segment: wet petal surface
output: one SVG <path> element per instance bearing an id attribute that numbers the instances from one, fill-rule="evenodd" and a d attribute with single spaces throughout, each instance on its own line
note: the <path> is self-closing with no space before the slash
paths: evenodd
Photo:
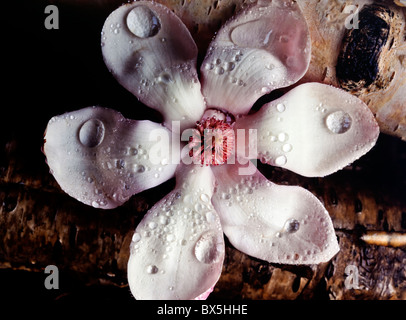
<path id="1" fill-rule="evenodd" d="M 183 129 L 192 125 L 202 117 L 205 106 L 201 92 L 196 70 L 197 48 L 188 30 L 179 18 L 167 8 L 159 4 L 148 1 L 137 1 L 122 6 L 117 9 L 106 19 L 102 33 L 102 50 L 106 65 L 119 82 L 148 106 L 161 112 L 164 116 L 166 126 L 171 127 L 171 121 L 181 121 L 181 128 Z"/>
<path id="2" fill-rule="evenodd" d="M 237 120 L 236 127 L 240 129 L 257 129 L 257 156 L 262 162 L 285 168 L 305 176 L 324 176 L 332 173 L 351 163 L 369 151 L 375 144 L 379 134 L 379 128 L 371 111 L 360 99 L 342 90 L 327 85 L 315 83 L 307 83 L 294 88 L 282 97 L 265 105 L 256 113 Z"/>
<path id="3" fill-rule="evenodd" d="M 241 168 L 237 164 L 213 168 L 213 172 L 218 177 L 216 191 L 212 199 L 213 204 L 219 214 L 224 232 L 232 244 L 239 250 L 251 256 L 274 263 L 293 264 L 316 264 L 330 260 L 339 250 L 337 241 L 332 223 L 327 211 L 316 197 L 308 191 L 300 187 L 275 185 L 269 181 L 258 171 L 249 176 L 239 175 Z"/>
<path id="4" fill-rule="evenodd" d="M 249 7 L 223 26 L 212 43 L 201 67 L 203 90 L 208 106 L 226 110 L 234 114 L 243 114 L 248 112 L 256 100 L 261 96 L 275 89 L 288 86 L 299 80 L 307 70 L 310 60 L 310 41 L 308 29 L 305 21 L 298 6 L 293 1 L 260 1 L 257 5 Z"/>
<path id="5" fill-rule="evenodd" d="M 131 254 L 128 264 L 128 278 L 131 291 L 136 299 L 185 299 L 206 298 L 219 278 L 222 268 L 225 252 L 223 234 L 219 218 L 210 201 L 214 185 L 214 177 L 209 167 L 193 166 L 184 166 L 177 176 L 177 185 L 175 189 L 149 210 L 147 214 L 136 228 L 131 245 Z"/>
<path id="6" fill-rule="evenodd" d="M 176 152 L 172 155 L 172 144 L 170 132 L 164 126 L 148 121 L 135 121 L 126 119 L 118 112 L 111 109 L 96 107 L 91 107 L 54 117 L 49 121 L 45 136 L 44 152 L 51 172 L 63 190 L 73 197 L 86 204 L 106 209 L 113 208 L 120 205 L 126 201 L 134 194 L 158 185 L 173 177 L 180 157 L 176 158 Z"/>

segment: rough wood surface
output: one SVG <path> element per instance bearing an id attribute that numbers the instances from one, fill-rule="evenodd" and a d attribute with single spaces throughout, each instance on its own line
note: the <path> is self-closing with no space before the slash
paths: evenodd
<path id="1" fill-rule="evenodd" d="M 24 24 L 17 25 L 8 42 L 13 51 L 6 69 L 8 84 L 5 91 L 6 111 L 1 115 L 0 138 L 0 280 L 4 296 L 33 297 L 74 301 L 89 294 L 100 299 L 131 299 L 126 278 L 126 268 L 132 232 L 149 208 L 173 188 L 174 180 L 135 196 L 119 209 L 105 211 L 86 206 L 64 194 L 49 173 L 41 150 L 43 133 L 49 119 L 54 115 L 89 105 L 101 105 L 119 110 L 127 117 L 136 119 L 151 118 L 159 120 L 159 116 L 137 102 L 135 98 L 118 85 L 105 68 L 101 56 L 98 36 L 106 15 L 111 10 L 110 6 L 93 8 L 91 14 L 74 6 L 59 4 L 61 29 L 50 31 L 43 28 L 43 5 L 28 0 L 25 4 Z M 315 194 L 325 205 L 333 220 L 341 250 L 330 262 L 316 266 L 294 266 L 270 264 L 242 254 L 227 243 L 226 256 L 222 275 L 210 299 L 222 298 L 227 299 L 406 299 L 406 248 L 378 245 L 362 241 L 360 237 L 369 231 L 406 234 L 406 143 L 397 138 L 381 135 L 376 147 L 363 158 L 341 171 L 325 178 L 304 178 L 284 170 L 261 165 L 260 169 L 271 180 L 278 183 L 303 186 Z M 44 289 L 44 268 L 51 264 L 58 266 L 61 274 L 60 289 L 50 292 Z M 348 266 L 356 266 L 360 283 L 356 289 L 346 287 Z"/>
<path id="2" fill-rule="evenodd" d="M 297 0 L 307 20 L 312 40 L 312 57 L 309 69 L 303 80 L 328 83 L 342 88 L 357 96 L 366 103 L 374 114 L 380 126 L 381 132 L 399 137 L 406 141 L 406 62 L 404 58 L 406 54 L 406 8 L 397 5 L 391 0 L 333 0 L 329 1 L 311 0 Z M 376 67 L 378 71 L 371 84 L 362 83 L 365 79 L 356 84 L 344 81 L 341 78 L 344 73 L 343 66 L 346 58 L 351 66 L 346 71 L 358 77 L 362 73 L 368 73 Z M 380 42 L 376 33 L 373 39 L 366 40 L 368 34 L 372 34 L 373 26 L 379 26 L 381 22 L 388 26 L 387 38 Z M 361 48 L 365 46 L 374 46 L 380 47 L 371 56 L 371 49 Z M 364 59 L 368 66 L 356 66 L 357 59 Z M 357 28 L 347 24 L 356 19 L 359 23 Z M 352 16 L 351 6 L 360 8 L 358 12 Z M 344 50 L 351 41 L 353 53 Z M 359 58 L 354 54 L 359 51 Z M 368 20 L 370 24 L 366 28 Z M 341 66 L 340 70 L 336 69 Z"/>

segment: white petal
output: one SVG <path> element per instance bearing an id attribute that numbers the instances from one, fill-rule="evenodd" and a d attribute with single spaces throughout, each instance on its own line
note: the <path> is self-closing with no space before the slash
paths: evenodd
<path id="1" fill-rule="evenodd" d="M 375 144 L 379 134 L 379 128 L 372 113 L 364 103 L 354 96 L 342 90 L 327 85 L 315 83 L 308 83 L 296 87 L 282 97 L 265 105 L 256 113 L 237 120 L 236 129 L 257 129 L 257 139 L 258 157 L 264 162 L 273 165 L 280 166 L 305 176 L 324 176 L 332 173 L 351 163 L 369 151 Z M 238 149 L 243 151 L 243 146 Z"/>
<path id="2" fill-rule="evenodd" d="M 239 250 L 254 257 L 274 263 L 293 264 L 315 264 L 329 260 L 337 253 L 339 249 L 332 223 L 327 211 L 316 197 L 303 188 L 294 186 L 282 186 L 271 183 L 258 171 L 249 176 L 239 176 L 239 165 L 229 165 L 214 168 L 213 171 L 217 178 L 217 189 L 212 199 L 213 204 L 219 214 L 224 232 L 232 244 Z"/>
<path id="3" fill-rule="evenodd" d="M 214 185 L 214 178 L 210 167 L 188 166 L 182 168 L 181 174 L 177 176 L 177 184 L 176 188 L 152 208 L 136 228 L 131 245 L 131 253 L 128 265 L 128 279 L 131 291 L 136 299 L 194 299 L 206 295 L 219 279 L 221 273 L 225 250 L 223 235 L 219 218 L 210 201 Z"/>
<path id="4" fill-rule="evenodd" d="M 102 51 L 106 64 L 116 78 L 124 87 L 135 95 L 145 104 L 161 112 L 164 116 L 166 125 L 171 128 L 171 121 L 182 121 L 182 129 L 192 125 L 202 117 L 205 106 L 201 92 L 196 70 L 197 48 L 187 28 L 175 14 L 162 5 L 148 1 L 136 1 L 122 6 L 117 9 L 106 19 L 102 33 Z"/>
<path id="5" fill-rule="evenodd" d="M 203 93 L 209 107 L 215 107 L 226 110 L 234 114 L 243 114 L 248 112 L 256 100 L 261 96 L 277 88 L 286 87 L 297 81 L 306 73 L 310 60 L 310 38 L 308 28 L 300 10 L 295 2 L 287 1 L 282 2 L 278 1 L 261 1 L 258 5 L 251 6 L 224 25 L 220 30 L 211 45 L 201 68 L 203 88 Z"/>
<path id="6" fill-rule="evenodd" d="M 114 110 L 97 107 L 90 107 L 81 110 L 68 113 L 53 118 L 49 121 L 45 136 L 44 152 L 51 172 L 63 190 L 73 197 L 86 204 L 107 209 L 116 207 L 128 200 L 132 195 L 160 184 L 174 176 L 180 157 L 176 158 L 176 152 L 172 153 L 171 133 L 164 126 L 148 121 L 137 121 L 125 119 L 121 114 Z"/>

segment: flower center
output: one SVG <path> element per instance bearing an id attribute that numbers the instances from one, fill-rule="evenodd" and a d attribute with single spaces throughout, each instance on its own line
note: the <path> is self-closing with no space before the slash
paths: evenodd
<path id="1" fill-rule="evenodd" d="M 196 123 L 196 127 L 189 139 L 189 149 L 190 147 L 189 155 L 193 160 L 194 163 L 199 163 L 202 165 L 220 165 L 225 163 L 234 149 L 234 143 L 235 139 L 232 121 L 230 116 L 228 116 L 218 111 L 217 111 L 204 114 L 210 116 L 203 116 L 202 120 Z"/>

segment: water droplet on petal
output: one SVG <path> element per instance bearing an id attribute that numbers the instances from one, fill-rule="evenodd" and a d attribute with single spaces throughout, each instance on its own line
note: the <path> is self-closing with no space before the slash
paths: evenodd
<path id="1" fill-rule="evenodd" d="M 287 159 L 286 156 L 282 156 L 284 155 L 277 157 L 275 160 L 275 164 L 278 166 L 282 166 L 286 164 L 287 163 Z"/>
<path id="2" fill-rule="evenodd" d="M 215 70 L 215 74 L 221 75 L 225 74 L 223 73 L 225 72 L 223 67 L 216 67 Z"/>
<path id="3" fill-rule="evenodd" d="M 214 64 L 210 63 L 206 63 L 205 68 L 207 70 L 213 70 L 214 66 Z"/>
<path id="4" fill-rule="evenodd" d="M 336 134 L 341 134 L 347 132 L 350 128 L 352 123 L 352 119 L 349 114 L 343 111 L 337 111 L 328 115 L 326 119 L 326 125 L 328 129 L 332 132 Z"/>
<path id="5" fill-rule="evenodd" d="M 290 144 L 284 144 L 282 148 L 283 151 L 286 152 L 290 152 L 292 149 L 292 145 Z"/>
<path id="6" fill-rule="evenodd" d="M 273 70 L 275 67 L 275 65 L 271 63 L 269 65 L 268 63 L 265 67 L 269 70 Z"/>
<path id="7" fill-rule="evenodd" d="M 146 269 L 147 273 L 152 274 L 156 274 L 158 271 L 158 267 L 154 265 L 148 265 Z"/>
<path id="8" fill-rule="evenodd" d="M 287 140 L 288 139 L 288 135 L 287 134 L 282 132 L 283 133 L 279 133 L 278 136 L 278 140 L 281 142 L 283 142 Z"/>
<path id="9" fill-rule="evenodd" d="M 96 201 L 93 201 L 92 204 L 93 207 L 96 208 L 100 208 L 100 204 Z"/>
<path id="10" fill-rule="evenodd" d="M 196 257 L 199 261 L 203 263 L 210 264 L 217 262 L 221 257 L 224 251 L 223 241 L 222 241 L 221 237 L 210 231 L 203 234 L 196 243 L 194 251 Z"/>
<path id="11" fill-rule="evenodd" d="M 116 163 L 116 168 L 119 169 L 119 170 L 124 169 L 125 165 L 125 161 L 122 159 L 117 159 L 115 165 Z"/>
<path id="12" fill-rule="evenodd" d="M 231 195 L 224 192 L 223 192 L 221 196 L 221 198 L 225 200 L 229 200 L 231 197 Z"/>
<path id="13" fill-rule="evenodd" d="M 154 36 L 158 33 L 161 27 L 160 21 L 153 11 L 146 6 L 142 5 L 138 5 L 128 13 L 126 22 L 128 29 L 136 36 L 142 38 L 146 38 Z"/>
<path id="14" fill-rule="evenodd" d="M 261 90 L 261 94 L 267 94 L 270 90 L 270 88 L 266 87 L 262 87 Z"/>
<path id="15" fill-rule="evenodd" d="M 257 48 L 261 48 L 266 47 L 272 44 L 272 32 L 265 23 L 266 23 L 264 19 L 257 19 L 259 20 L 250 21 L 239 25 L 234 28 L 231 32 L 230 37 L 232 42 L 236 45 L 242 47 Z M 259 33 L 254 36 L 249 36 L 253 33 Z"/>
<path id="16" fill-rule="evenodd" d="M 227 71 L 232 71 L 235 67 L 235 63 L 233 62 L 227 62 L 229 63 L 225 63 L 224 66 L 224 70 Z"/>
<path id="17" fill-rule="evenodd" d="M 216 221 L 216 217 L 215 213 L 214 213 L 210 211 L 209 211 L 205 214 L 207 222 L 212 223 L 214 223 Z"/>
<path id="18" fill-rule="evenodd" d="M 140 173 L 145 172 L 145 167 L 142 165 L 140 165 L 134 164 L 133 169 L 134 172 Z"/>
<path id="19" fill-rule="evenodd" d="M 278 111 L 282 113 L 283 112 L 287 109 L 286 108 L 284 104 L 282 103 L 278 103 L 276 107 Z"/>
<path id="20" fill-rule="evenodd" d="M 155 222 L 150 222 L 148 225 L 148 227 L 152 230 L 156 229 L 157 227 L 157 223 Z"/>
<path id="21" fill-rule="evenodd" d="M 203 195 L 202 193 L 200 197 L 201 201 L 202 201 L 206 203 L 208 203 L 210 200 L 210 198 L 207 194 L 203 193 Z"/>
<path id="22" fill-rule="evenodd" d="M 79 140 L 84 147 L 92 148 L 97 146 L 103 141 L 105 132 L 105 128 L 103 122 L 97 119 L 90 119 L 83 124 L 79 130 Z"/>
<path id="23" fill-rule="evenodd" d="M 194 207 L 195 211 L 199 212 L 204 208 L 202 204 L 200 203 L 196 203 Z"/>
<path id="24" fill-rule="evenodd" d="M 170 75 L 171 74 L 166 73 L 162 73 L 157 79 L 157 81 L 164 84 L 168 84 L 174 81 L 172 79 Z"/>
<path id="25" fill-rule="evenodd" d="M 169 218 L 165 216 L 161 216 L 159 220 L 162 225 L 168 225 L 170 221 L 170 220 Z"/>
<path id="26" fill-rule="evenodd" d="M 290 219 L 286 221 L 284 227 L 284 231 L 290 233 L 294 233 L 298 231 L 300 227 L 300 222 L 298 220 L 294 219 Z"/>
<path id="27" fill-rule="evenodd" d="M 135 243 L 140 241 L 141 239 L 141 235 L 138 233 L 134 233 L 132 237 L 132 242 L 133 242 Z"/>

